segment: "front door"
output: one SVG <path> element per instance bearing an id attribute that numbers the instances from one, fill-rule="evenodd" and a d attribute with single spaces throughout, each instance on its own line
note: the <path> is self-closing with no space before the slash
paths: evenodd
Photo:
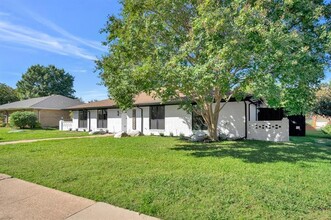
<path id="1" fill-rule="evenodd" d="M 122 130 L 123 132 L 127 132 L 127 113 L 125 112 L 123 112 L 121 118 Z"/>

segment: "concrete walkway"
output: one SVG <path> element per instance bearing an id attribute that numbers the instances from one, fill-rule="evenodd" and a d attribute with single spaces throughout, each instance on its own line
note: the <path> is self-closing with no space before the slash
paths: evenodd
<path id="1" fill-rule="evenodd" d="M 110 220 L 124 219 L 141 220 L 156 220 L 158 219 L 104 203 L 97 202 L 56 190 L 45 187 L 8 176 L 9 175 L 0 174 L 0 220 L 8 219 L 27 220 L 32 219 L 37 220 L 52 219 L 56 220 L 63 219 L 74 220 L 78 219 L 87 220 L 91 219 L 96 220 L 101 220 L 105 219 Z"/>
<path id="2" fill-rule="evenodd" d="M 12 141 L 4 142 L 0 142 L 0 145 L 16 144 L 23 143 L 29 143 L 43 141 L 59 140 L 72 139 L 92 138 L 101 137 L 108 137 L 115 136 L 112 134 L 106 134 L 102 135 L 94 135 L 88 136 L 70 137 L 52 138 L 36 139 L 26 140 Z"/>

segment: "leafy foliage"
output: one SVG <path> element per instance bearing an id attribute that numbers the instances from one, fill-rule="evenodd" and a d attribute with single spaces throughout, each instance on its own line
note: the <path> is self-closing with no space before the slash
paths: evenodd
<path id="1" fill-rule="evenodd" d="M 331 124 L 330 124 L 326 125 L 326 126 L 322 128 L 322 131 L 326 134 L 330 135 L 331 137 Z"/>
<path id="2" fill-rule="evenodd" d="M 10 122 L 11 126 L 16 127 L 18 127 L 22 129 L 27 127 L 30 128 L 34 128 L 38 125 L 37 120 L 38 120 L 36 115 L 34 112 L 26 111 L 19 111 L 12 113 L 10 116 Z"/>
<path id="3" fill-rule="evenodd" d="M 12 102 L 18 101 L 19 99 L 15 90 L 9 86 L 5 84 L 1 83 L 0 84 L 0 105 L 6 104 Z"/>
<path id="4" fill-rule="evenodd" d="M 330 80 L 329 84 L 323 84 L 316 94 L 316 99 L 317 97 L 316 103 L 314 107 L 314 113 L 320 115 L 324 117 L 331 117 L 331 82 Z"/>
<path id="5" fill-rule="evenodd" d="M 74 91 L 73 86 L 74 77 L 68 73 L 65 72 L 64 69 L 59 69 L 52 65 L 46 67 L 41 65 L 32 65 L 27 71 L 27 72 L 22 75 L 22 79 L 17 82 L 17 90 L 19 95 L 21 99 L 25 99 L 45 96 L 52 95 L 61 95 L 69 97 L 74 98 L 75 89 Z"/>
<path id="6" fill-rule="evenodd" d="M 124 0 L 121 17 L 110 16 L 104 31 L 109 34 L 104 44 L 109 46 L 109 54 L 97 62 L 101 77 L 109 92 L 121 108 L 126 109 L 132 107 L 132 97 L 139 92 L 151 92 L 165 101 L 179 98 L 183 95 L 187 97 L 187 102 L 183 103 L 184 108 L 202 115 L 213 138 L 217 135 L 217 125 L 219 114 L 222 109 L 221 100 L 227 101 L 232 97 L 241 98 L 248 89 L 257 97 L 263 97 L 271 107 L 285 107 L 291 114 L 304 113 L 310 108 L 316 88 L 324 74 L 323 72 L 328 60 L 327 53 L 330 48 L 329 20 L 330 12 L 324 0 L 278 1 L 217 1 L 183 0 L 179 1 L 163 0 Z M 192 109 L 192 101 L 197 103 L 197 109 Z"/>

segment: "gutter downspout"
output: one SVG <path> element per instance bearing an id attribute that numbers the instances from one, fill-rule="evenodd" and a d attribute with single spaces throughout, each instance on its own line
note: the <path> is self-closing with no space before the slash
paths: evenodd
<path id="1" fill-rule="evenodd" d="M 141 110 L 141 132 L 143 135 L 143 108 L 142 108 L 138 106 L 136 107 Z"/>
<path id="2" fill-rule="evenodd" d="M 91 116 L 90 111 L 89 109 L 88 111 L 88 119 L 89 123 L 88 128 L 88 132 L 92 131 L 91 130 L 91 119 L 90 114 Z"/>
<path id="3" fill-rule="evenodd" d="M 247 123 L 248 125 L 247 118 L 247 106 L 246 101 L 244 101 L 245 109 L 245 139 L 247 139 Z"/>
<path id="4" fill-rule="evenodd" d="M 251 111 L 251 105 L 254 103 L 249 103 L 248 106 L 249 115 L 248 116 L 248 121 L 251 121 L 251 113 L 250 115 Z"/>

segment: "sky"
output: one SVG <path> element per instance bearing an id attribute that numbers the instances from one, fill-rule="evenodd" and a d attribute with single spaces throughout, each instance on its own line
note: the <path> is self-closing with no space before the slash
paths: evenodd
<path id="1" fill-rule="evenodd" d="M 99 34 L 100 29 L 104 27 L 108 15 L 119 14 L 121 7 L 117 0 L 0 0 L 0 82 L 15 88 L 17 82 L 30 66 L 37 64 L 45 65 L 46 66 L 51 64 L 63 69 L 71 74 L 75 77 L 74 86 L 76 93 L 75 95 L 85 101 L 107 99 L 107 89 L 98 83 L 102 82 L 96 73 L 94 60 L 107 52 L 107 48 L 100 44 L 106 38 L 105 34 Z M 326 80 L 331 80 L 331 74 L 329 71 L 326 75 Z"/>
<path id="2" fill-rule="evenodd" d="M 107 89 L 98 83 L 102 82 L 95 71 L 95 60 L 102 55 L 107 53 L 107 48 L 100 44 L 107 36 L 99 33 L 100 29 L 104 27 L 108 15 L 119 14 L 121 5 L 115 0 L 0 0 L 0 82 L 15 88 L 17 82 L 30 66 L 37 64 L 46 65 L 54 65 L 59 68 L 63 68 L 67 72 L 75 76 L 74 87 L 76 91 L 75 96 L 82 98 L 85 101 L 107 99 Z"/>

